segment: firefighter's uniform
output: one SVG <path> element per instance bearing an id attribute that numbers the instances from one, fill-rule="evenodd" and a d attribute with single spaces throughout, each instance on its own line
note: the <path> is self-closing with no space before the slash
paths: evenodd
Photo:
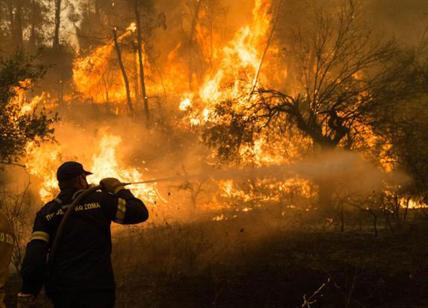
<path id="1" fill-rule="evenodd" d="M 8 275 L 8 271 L 12 255 L 13 249 L 14 239 L 12 229 L 7 219 L 4 214 L 0 212 L 0 308 L 5 307 L 4 300 L 5 293 L 4 288 Z"/>
<path id="2" fill-rule="evenodd" d="M 46 262 L 50 249 L 58 227 L 69 205 L 80 192 L 70 188 L 62 191 L 56 199 L 46 204 L 37 214 L 31 240 L 28 244 L 21 271 L 23 280 L 22 293 L 37 295 L 44 284 L 47 293 L 57 307 L 113 307 L 115 286 L 111 261 L 111 236 L 110 225 L 112 221 L 122 224 L 133 224 L 145 221 L 148 217 L 148 212 L 142 201 L 134 197 L 129 190 L 123 189 L 114 194 L 101 191 L 94 192 L 85 197 L 75 208 L 65 225 L 60 242 L 55 251 L 55 257 L 53 263 Z"/>

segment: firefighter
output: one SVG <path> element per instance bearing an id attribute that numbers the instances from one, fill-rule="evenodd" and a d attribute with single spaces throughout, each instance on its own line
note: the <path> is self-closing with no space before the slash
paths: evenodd
<path id="1" fill-rule="evenodd" d="M 4 297 L 5 295 L 4 288 L 8 275 L 9 271 L 9 267 L 12 256 L 14 240 L 12 229 L 5 215 L 0 211 L 0 308 L 6 307 L 4 303 Z"/>
<path id="2" fill-rule="evenodd" d="M 28 306 L 33 302 L 44 284 L 46 293 L 56 307 L 88 307 L 95 308 L 114 307 L 115 297 L 115 286 L 111 261 L 111 232 L 110 227 L 111 221 L 122 224 L 134 224 L 142 222 L 148 219 L 148 211 L 142 201 L 138 199 L 118 180 L 114 178 L 106 178 L 100 181 L 101 191 L 95 191 L 82 199 L 67 220 L 58 244 L 55 248 L 55 255 L 54 260 L 48 260 L 49 253 L 59 225 L 69 204 L 83 191 L 89 188 L 86 177 L 92 173 L 85 171 L 81 163 L 69 161 L 62 164 L 57 171 L 57 176 L 60 192 L 56 199 L 49 202 L 37 213 L 30 242 L 28 243 L 21 271 L 23 282 L 21 291 L 18 295 L 18 302 Z"/>

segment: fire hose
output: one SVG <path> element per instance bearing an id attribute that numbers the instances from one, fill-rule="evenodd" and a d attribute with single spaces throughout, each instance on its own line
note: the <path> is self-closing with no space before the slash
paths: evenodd
<path id="1" fill-rule="evenodd" d="M 64 229 L 66 223 L 68 219 L 71 215 L 73 211 L 76 206 L 80 201 L 91 193 L 101 188 L 101 187 L 102 186 L 98 185 L 89 188 L 85 190 L 77 196 L 69 206 L 66 211 L 58 227 L 54 240 L 53 240 L 49 256 L 49 265 L 53 266 L 55 254 L 60 242 Z"/>
<path id="2" fill-rule="evenodd" d="M 75 208 L 80 202 L 84 198 L 97 190 L 101 189 L 101 185 L 97 185 L 89 188 L 81 192 L 73 201 L 68 207 L 59 225 L 54 239 L 53 240 L 49 256 L 49 265 L 52 266 L 54 261 L 56 251 L 58 248 L 67 221 L 71 215 Z M 177 176 L 175 177 L 170 177 L 154 179 L 136 182 L 130 182 L 122 183 L 123 186 L 143 184 L 154 183 L 164 181 L 172 181 L 181 178 Z"/>

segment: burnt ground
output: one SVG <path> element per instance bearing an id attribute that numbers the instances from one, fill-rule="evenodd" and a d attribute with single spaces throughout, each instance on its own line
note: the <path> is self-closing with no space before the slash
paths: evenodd
<path id="1" fill-rule="evenodd" d="M 115 238 L 113 255 L 117 280 L 117 307 L 301 307 L 304 295 L 311 297 L 318 288 L 323 288 L 310 299 L 315 302 L 310 307 L 428 307 L 428 223 L 423 221 L 408 224 L 396 230 L 381 229 L 378 237 L 374 237 L 369 227 L 342 232 L 307 221 L 284 219 L 261 219 L 257 213 L 250 213 L 244 217 L 220 222 L 206 221 L 187 224 L 164 225 L 141 230 L 136 228 Z M 8 288 L 9 300 L 16 291 L 17 279 L 11 279 Z M 41 306 L 47 305 L 41 297 Z"/>

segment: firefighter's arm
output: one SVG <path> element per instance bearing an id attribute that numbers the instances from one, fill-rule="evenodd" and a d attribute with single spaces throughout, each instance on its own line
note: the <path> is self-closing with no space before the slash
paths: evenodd
<path id="1" fill-rule="evenodd" d="M 133 196 L 133 195 L 128 189 L 124 189 L 116 193 L 117 199 L 117 207 L 116 214 L 113 220 L 118 223 L 123 224 L 134 224 L 143 222 L 147 220 L 149 215 L 146 207 L 144 203 L 139 199 Z"/>
<path id="2" fill-rule="evenodd" d="M 134 196 L 129 190 L 125 189 L 123 185 L 117 179 L 111 178 L 101 180 L 100 185 L 105 194 L 105 202 L 101 202 L 106 205 L 107 215 L 114 221 L 121 224 L 134 224 L 142 222 L 148 219 L 148 210 L 142 201 Z"/>
<path id="3" fill-rule="evenodd" d="M 48 248 L 49 246 L 49 233 L 47 226 L 46 218 L 39 212 L 36 217 L 36 218 L 31 239 L 27 246 L 21 269 L 22 285 L 21 294 L 30 294 L 36 296 L 40 291 L 43 285 L 46 273 Z"/>

